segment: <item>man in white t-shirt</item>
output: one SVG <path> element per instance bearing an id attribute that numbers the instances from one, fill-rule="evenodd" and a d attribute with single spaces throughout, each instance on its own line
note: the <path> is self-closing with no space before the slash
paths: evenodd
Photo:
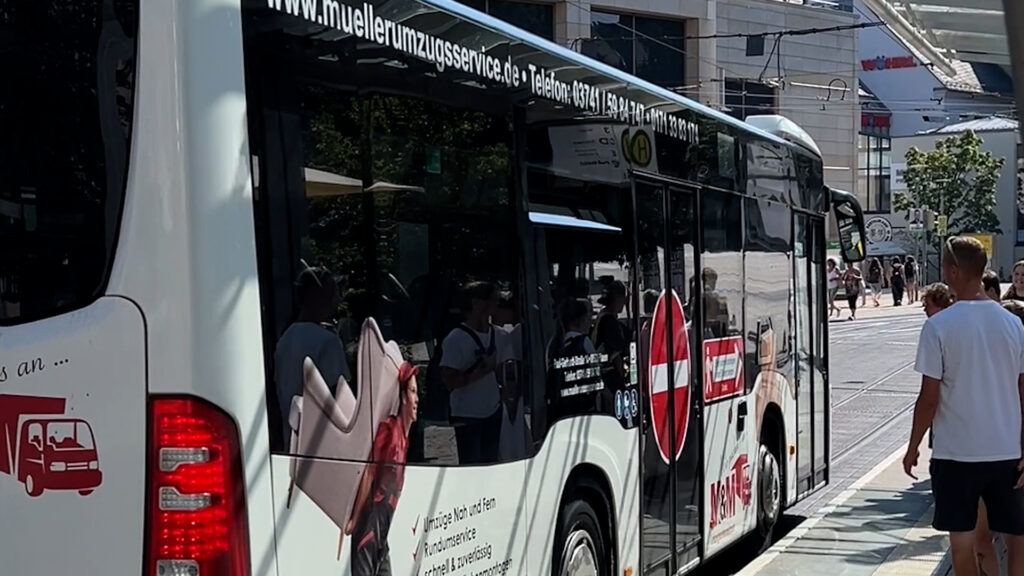
<path id="1" fill-rule="evenodd" d="M 988 260 L 981 242 L 969 237 L 955 237 L 945 243 L 943 257 L 943 278 L 957 295 L 957 303 L 927 320 L 920 334 L 915 370 L 922 374 L 922 387 L 916 404 L 910 442 L 902 464 L 910 477 L 918 459 L 918 448 L 928 428 L 933 428 L 934 438 L 930 471 L 935 504 L 933 528 L 950 533 L 954 572 L 958 576 L 979 574 L 973 551 L 979 500 L 985 501 L 990 529 L 1006 535 L 1011 575 L 1024 574 L 1024 494 L 1022 478 L 1022 392 L 1024 388 L 1024 327 L 1019 320 L 985 295 L 980 282 Z"/>
<path id="2" fill-rule="evenodd" d="M 352 379 L 342 342 L 338 335 L 324 326 L 336 310 L 340 297 L 337 282 L 325 268 L 305 268 L 296 282 L 297 294 L 301 308 L 296 321 L 288 327 L 278 341 L 275 351 L 275 382 L 281 413 L 286 447 L 291 434 L 288 421 L 292 398 L 303 394 L 303 362 L 306 357 L 311 358 L 334 396 L 339 378 L 343 376 L 351 384 Z"/>
<path id="3" fill-rule="evenodd" d="M 474 464 L 497 462 L 502 418 L 499 387 L 496 375 L 498 344 L 496 331 L 490 319 L 497 310 L 499 298 L 498 291 L 492 283 L 472 282 L 463 289 L 463 306 L 464 322 L 449 333 L 442 343 L 441 376 L 450 393 L 450 415 L 455 431 L 460 464 Z"/>

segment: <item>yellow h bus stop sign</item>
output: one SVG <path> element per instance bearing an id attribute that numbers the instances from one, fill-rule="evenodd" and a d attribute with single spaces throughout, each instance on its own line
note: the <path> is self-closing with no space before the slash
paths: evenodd
<path id="1" fill-rule="evenodd" d="M 993 251 L 993 242 L 994 236 L 991 234 L 963 234 L 963 236 L 975 238 L 981 242 L 985 249 L 986 255 L 989 261 L 991 262 Z"/>

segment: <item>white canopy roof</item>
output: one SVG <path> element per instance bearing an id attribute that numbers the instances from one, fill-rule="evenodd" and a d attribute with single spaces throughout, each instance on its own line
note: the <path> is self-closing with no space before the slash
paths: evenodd
<path id="1" fill-rule="evenodd" d="M 948 60 L 995 64 L 1009 68 L 1010 60 L 1002 0 L 866 0 L 867 4 L 905 39 L 933 60 L 933 51 L 946 58 L 948 62 L 933 62 L 942 69 L 949 64 Z M 909 28 L 915 33 L 907 33 L 904 28 Z M 942 70 L 952 77 L 951 70 Z"/>

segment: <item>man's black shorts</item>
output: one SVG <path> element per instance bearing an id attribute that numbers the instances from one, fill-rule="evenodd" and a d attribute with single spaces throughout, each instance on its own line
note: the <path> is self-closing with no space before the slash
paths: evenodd
<path id="1" fill-rule="evenodd" d="M 1018 469 L 1018 460 L 990 462 L 963 462 L 948 460 L 932 459 L 930 465 L 931 482 L 935 501 L 933 528 L 945 532 L 969 532 L 975 528 L 979 506 L 979 499 L 983 500 L 986 506 L 991 531 L 1012 535 L 1024 535 L 1024 489 L 1014 489 L 1015 485 L 1021 473 Z"/>

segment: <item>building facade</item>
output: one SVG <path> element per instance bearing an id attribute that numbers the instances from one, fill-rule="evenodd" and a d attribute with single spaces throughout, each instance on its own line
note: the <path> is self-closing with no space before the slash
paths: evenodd
<path id="1" fill-rule="evenodd" d="M 1018 154 L 1006 125 L 997 119 L 1013 114 L 1013 86 L 1005 70 L 995 65 L 950 61 L 954 75 L 945 74 L 910 43 L 905 41 L 861 0 L 854 0 L 853 11 L 863 22 L 879 24 L 859 30 L 858 57 L 861 111 L 857 150 L 857 176 L 856 193 L 867 213 L 869 255 L 887 261 L 896 256 L 913 255 L 919 251 L 920 242 L 908 233 L 906 214 L 893 212 L 893 196 L 903 192 L 897 172 L 907 149 L 913 146 L 929 150 L 937 139 L 974 127 L 994 155 L 1006 158 L 1006 174 L 1000 180 L 998 210 L 1003 234 L 995 243 L 996 270 L 1015 257 L 1019 214 L 1015 201 L 1015 173 Z M 974 120 L 987 118 L 994 121 L 971 124 Z"/>
<path id="2" fill-rule="evenodd" d="M 460 0 L 466 4 L 605 63 L 614 66 L 742 119 L 753 114 L 782 114 L 803 127 L 817 142 L 824 156 L 826 183 L 840 189 L 854 191 L 856 183 L 856 138 L 860 123 L 858 84 L 858 30 L 849 27 L 859 22 L 850 0 L 535 0 L 528 2 L 507 0 Z M 815 29 L 838 28 L 831 32 L 807 33 Z"/>

